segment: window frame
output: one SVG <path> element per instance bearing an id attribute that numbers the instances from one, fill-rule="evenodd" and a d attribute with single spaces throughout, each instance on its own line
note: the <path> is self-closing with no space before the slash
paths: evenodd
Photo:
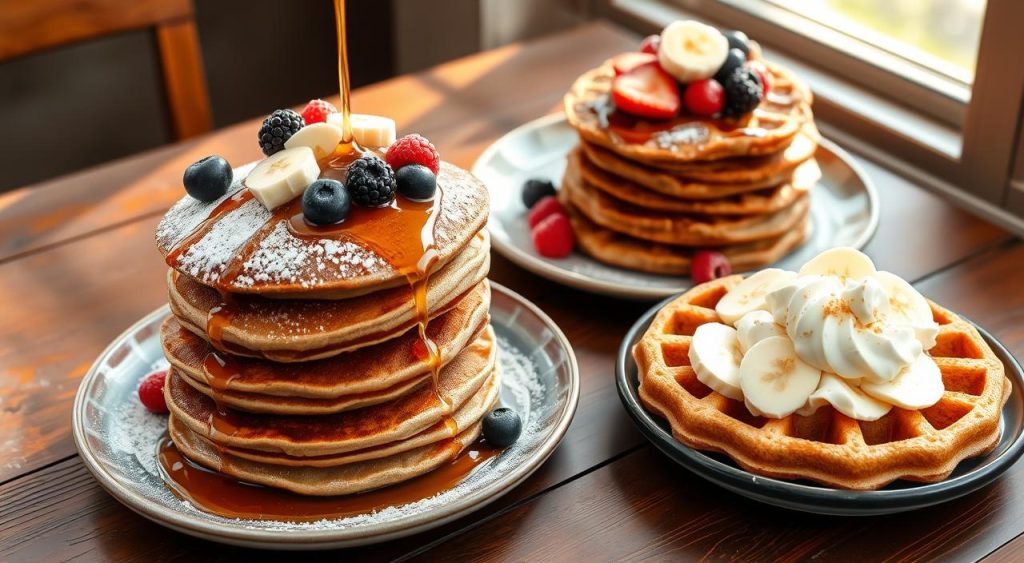
<path id="1" fill-rule="evenodd" d="M 1019 22 L 1024 20 L 1024 3 L 1013 0 L 988 0 L 983 20 L 975 77 L 969 96 L 950 92 L 951 79 L 919 67 L 897 55 L 861 44 L 835 39 L 842 33 L 817 22 L 819 37 L 813 38 L 794 28 L 794 17 L 804 18 L 766 0 L 603 0 L 605 15 L 640 32 L 652 33 L 674 18 L 693 17 L 720 26 L 742 29 L 762 44 L 768 56 L 795 67 L 815 91 L 815 117 L 826 134 L 928 187 L 958 201 L 969 209 L 1019 233 L 1024 233 L 1024 157 L 1019 143 L 1024 142 L 1024 68 L 1015 57 L 1024 50 L 1024 34 L 1019 33 Z"/>

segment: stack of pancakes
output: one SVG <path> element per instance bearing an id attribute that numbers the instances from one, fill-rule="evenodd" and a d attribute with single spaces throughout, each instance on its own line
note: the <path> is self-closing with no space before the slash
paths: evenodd
<path id="1" fill-rule="evenodd" d="M 689 274 L 692 254 L 699 250 L 717 250 L 729 257 L 735 269 L 751 269 L 774 262 L 804 241 L 810 231 L 808 192 L 821 176 L 814 158 L 818 137 L 810 107 L 811 93 L 804 84 L 781 66 L 765 63 L 772 80 L 771 92 L 751 114 L 730 120 L 682 116 L 666 121 L 647 121 L 616 110 L 609 98 L 614 72 L 610 62 L 581 76 L 563 100 L 569 122 L 578 131 L 581 142 L 570 154 L 558 197 L 568 211 L 580 248 L 598 260 L 621 267 L 663 274 Z"/>
<path id="2" fill-rule="evenodd" d="M 304 235 L 290 228 L 291 210 L 269 211 L 245 193 L 243 168 L 235 172 L 239 178 L 224 197 L 208 204 L 186 197 L 169 211 L 157 230 L 158 245 L 171 267 L 167 279 L 172 315 L 161 328 L 162 345 L 171 366 L 165 388 L 171 438 L 178 449 L 194 462 L 239 479 L 310 495 L 350 494 L 390 485 L 421 475 L 456 457 L 480 435 L 481 419 L 498 401 L 497 345 L 489 321 L 489 237 L 483 228 L 488 212 L 487 190 L 467 172 L 442 162 L 431 230 L 436 261 L 425 279 L 412 284 L 404 265 L 390 263 L 384 246 L 395 237 L 420 236 L 422 231 L 384 233 L 380 240 L 364 240 L 346 233 L 344 225 L 327 235 Z"/>

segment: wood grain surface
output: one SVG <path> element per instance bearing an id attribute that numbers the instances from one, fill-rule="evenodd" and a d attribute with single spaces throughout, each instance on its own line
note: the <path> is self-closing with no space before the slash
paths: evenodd
<path id="1" fill-rule="evenodd" d="M 0 561 L 204 559 L 231 560 L 260 554 L 197 540 L 155 525 L 125 508 L 101 489 L 76 456 L 70 430 L 70 408 L 79 380 L 99 352 L 126 327 L 167 300 L 162 280 L 164 269 L 151 235 L 163 211 L 182 195 L 179 176 L 188 163 L 215 152 L 237 165 L 258 157 L 257 119 L 184 143 L 0 196 L 0 290 L 5 322 L 0 324 Z M 1014 541 L 1024 530 L 1024 469 L 1017 465 L 994 486 L 948 504 L 897 517 L 852 519 L 814 517 L 770 508 L 720 490 L 675 465 L 645 442 L 622 408 L 614 386 L 614 358 L 623 335 L 651 303 L 629 302 L 578 292 L 539 278 L 495 255 L 490 277 L 524 295 L 548 313 L 567 334 L 579 358 L 582 382 L 579 410 L 564 440 L 549 461 L 528 480 L 485 510 L 418 536 L 324 556 L 333 559 L 597 559 L 893 559 L 1009 557 L 1024 553 L 1024 545 Z M 557 109 L 562 94 L 579 72 L 635 44 L 638 38 L 606 24 L 592 24 L 562 34 L 485 53 L 358 90 L 352 96 L 356 111 L 392 115 L 402 131 L 424 133 L 438 146 L 444 158 L 467 168 L 487 145 L 512 128 Z M 882 213 L 879 231 L 866 249 L 879 266 L 916 282 L 923 293 L 979 322 L 1007 344 L 1015 355 L 1024 355 L 1024 294 L 1021 281 L 1024 246 L 1004 232 L 869 162 L 861 162 L 879 189 Z"/>

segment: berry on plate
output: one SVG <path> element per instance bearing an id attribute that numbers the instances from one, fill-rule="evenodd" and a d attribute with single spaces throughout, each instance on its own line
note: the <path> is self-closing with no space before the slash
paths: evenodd
<path id="1" fill-rule="evenodd" d="M 440 158 L 436 148 L 425 138 L 417 134 L 411 134 L 402 137 L 390 145 L 385 156 L 387 162 L 395 171 L 408 164 L 420 164 L 430 169 L 435 175 L 439 173 Z"/>
<path id="2" fill-rule="evenodd" d="M 159 414 L 165 414 L 169 412 L 164 396 L 163 391 L 167 374 L 167 371 L 158 371 L 149 374 L 143 379 L 138 388 L 138 395 L 141 403 L 151 412 Z"/>
<path id="3" fill-rule="evenodd" d="M 341 182 L 331 179 L 318 179 L 308 186 L 303 194 L 301 202 L 304 217 L 309 222 L 315 225 L 331 225 L 342 221 L 348 216 L 351 206 L 351 201 L 349 193 Z"/>
<path id="4" fill-rule="evenodd" d="M 725 94 L 722 85 L 714 79 L 702 79 L 689 84 L 684 94 L 684 104 L 688 112 L 701 116 L 711 116 L 721 111 L 725 102 Z"/>
<path id="5" fill-rule="evenodd" d="M 492 411 L 483 418 L 482 425 L 483 436 L 488 443 L 499 448 L 504 448 L 513 444 L 520 436 L 522 429 L 522 421 L 517 412 L 507 407 L 502 407 Z"/>
<path id="6" fill-rule="evenodd" d="M 731 274 L 731 266 L 729 260 L 724 254 L 714 251 L 699 251 L 692 257 L 691 268 L 691 277 L 694 284 L 699 284 Z"/>
<path id="7" fill-rule="evenodd" d="M 617 55 L 612 58 L 612 66 L 616 75 L 622 74 L 642 64 L 657 62 L 657 56 L 649 53 L 628 52 Z"/>
<path id="8" fill-rule="evenodd" d="M 183 174 L 183 182 L 186 192 L 195 199 L 205 202 L 210 202 L 217 199 L 225 194 L 233 182 L 233 171 L 229 163 L 222 157 L 215 155 L 210 155 L 188 166 Z"/>
<path id="9" fill-rule="evenodd" d="M 751 51 L 749 38 L 743 31 L 735 30 L 724 31 L 723 34 L 728 42 L 730 49 L 737 49 L 741 51 L 745 58 L 749 56 Z"/>
<path id="10" fill-rule="evenodd" d="M 653 34 L 644 38 L 640 46 L 639 52 L 646 53 L 657 55 L 661 39 L 660 34 Z"/>
<path id="11" fill-rule="evenodd" d="M 661 68 L 657 62 L 650 62 L 635 67 L 613 78 L 611 93 L 614 103 L 618 109 L 634 115 L 656 119 L 665 119 L 673 117 L 678 113 L 681 103 L 678 86 L 675 80 Z"/>
<path id="12" fill-rule="evenodd" d="M 326 122 L 330 114 L 339 112 L 333 105 L 326 101 L 321 99 L 315 99 L 308 102 L 300 114 L 307 125 L 317 123 Z"/>
<path id="13" fill-rule="evenodd" d="M 365 207 L 382 207 L 391 203 L 395 199 L 396 182 L 393 170 L 386 162 L 373 155 L 364 155 L 349 166 L 346 183 L 353 201 L 358 204 Z"/>
<path id="14" fill-rule="evenodd" d="M 283 149 L 285 142 L 305 125 L 303 118 L 297 113 L 289 108 L 275 111 L 264 120 L 258 134 L 259 144 L 264 154 L 269 156 Z"/>
<path id="15" fill-rule="evenodd" d="M 536 250 L 541 255 L 548 258 L 564 258 L 571 254 L 574 244 L 574 234 L 569 219 L 565 213 L 554 213 L 547 216 L 531 228 L 531 237 Z"/>
<path id="16" fill-rule="evenodd" d="M 553 196 L 557 193 L 552 182 L 548 180 L 534 178 L 526 181 L 523 186 L 522 191 L 522 200 L 527 209 L 532 209 L 535 204 L 541 199 L 547 196 Z"/>
<path id="17" fill-rule="evenodd" d="M 557 199 L 552 195 L 540 198 L 529 210 L 527 218 L 528 225 L 532 228 L 545 218 L 550 215 L 558 213 L 565 214 L 565 209 Z"/>
<path id="18" fill-rule="evenodd" d="M 428 201 L 434 197 L 437 186 L 436 176 L 428 167 L 418 164 L 409 164 L 398 169 L 395 176 L 398 192 L 410 199 L 417 201 Z"/>
<path id="19" fill-rule="evenodd" d="M 763 88 L 758 73 L 747 66 L 743 66 L 734 70 L 726 79 L 722 85 L 725 90 L 726 103 L 723 112 L 725 116 L 736 117 L 753 111 L 761 102 L 763 94 Z"/>

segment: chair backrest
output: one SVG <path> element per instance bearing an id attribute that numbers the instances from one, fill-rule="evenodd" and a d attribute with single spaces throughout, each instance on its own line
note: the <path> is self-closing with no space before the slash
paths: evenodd
<path id="1" fill-rule="evenodd" d="M 121 32 L 153 28 L 158 47 L 172 127 L 178 140 L 211 130 L 212 119 L 195 22 L 193 0 L 0 0 L 0 62 L 51 48 Z"/>

